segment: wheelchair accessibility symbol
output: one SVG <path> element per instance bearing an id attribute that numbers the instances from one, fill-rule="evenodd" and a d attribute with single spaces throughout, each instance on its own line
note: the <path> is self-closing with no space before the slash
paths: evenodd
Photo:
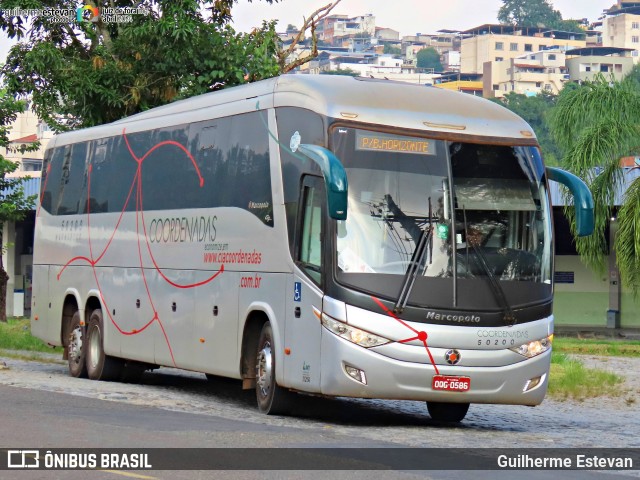
<path id="1" fill-rule="evenodd" d="M 301 300 L 301 282 L 294 282 L 294 301 L 296 302 L 300 302 Z"/>

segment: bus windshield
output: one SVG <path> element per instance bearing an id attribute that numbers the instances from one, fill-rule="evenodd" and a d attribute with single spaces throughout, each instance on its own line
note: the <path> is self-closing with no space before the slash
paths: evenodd
<path id="1" fill-rule="evenodd" d="M 465 287 L 472 285 L 469 281 L 493 281 L 501 291 L 506 283 L 525 282 L 550 286 L 552 257 L 550 213 L 541 159 L 535 147 L 501 146 L 444 141 L 350 128 L 338 127 L 332 130 L 332 147 L 345 166 L 349 182 L 348 219 L 336 223 L 336 277 L 340 283 L 393 299 L 398 295 L 398 281 L 389 276 L 405 276 L 422 233 L 426 231 L 430 238 L 417 273 L 416 288 L 438 279 L 441 289 L 451 289 L 454 279 Z M 497 293 L 490 306 L 497 309 L 504 292 Z M 440 301 L 440 307 L 451 306 L 451 301 Z M 414 303 L 421 303 L 420 295 L 414 295 Z M 387 281 L 374 279 L 382 274 Z M 525 303 L 536 300 L 528 297 Z M 466 296 L 462 288 L 459 295 Z"/>

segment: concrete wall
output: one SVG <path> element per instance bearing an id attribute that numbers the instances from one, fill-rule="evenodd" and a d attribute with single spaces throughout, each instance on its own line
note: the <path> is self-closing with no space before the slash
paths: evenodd
<path id="1" fill-rule="evenodd" d="M 15 241 L 16 237 L 15 230 L 15 222 L 5 222 L 3 226 L 2 235 L 2 260 L 4 268 L 9 276 L 7 288 L 6 309 L 6 316 L 14 316 L 14 290 L 16 286 L 15 280 Z"/>
<path id="2" fill-rule="evenodd" d="M 574 40 L 526 36 L 510 35 L 486 34 L 463 39 L 461 45 L 461 73 L 482 73 L 484 62 L 494 62 L 497 58 L 501 58 L 505 61 L 519 57 L 526 53 L 524 45 L 529 45 L 532 52 L 538 52 L 543 46 L 547 48 L 556 46 L 565 49 L 585 47 L 587 43 L 583 40 Z M 517 50 L 511 50 L 511 43 L 517 44 Z M 498 43 L 502 45 L 502 49 L 495 49 Z"/>
<path id="3" fill-rule="evenodd" d="M 635 50 L 632 54 L 633 59 L 636 64 L 640 60 L 640 56 L 637 55 L 640 48 L 640 15 L 628 14 L 621 14 L 619 15 L 609 16 L 603 20 L 603 25 L 602 44 L 606 47 L 610 47 L 631 48 Z"/>
<path id="4" fill-rule="evenodd" d="M 608 78 L 612 73 L 616 80 L 620 81 L 633 69 L 634 61 L 632 57 L 606 56 L 582 56 L 580 57 L 574 57 L 566 59 L 566 64 L 572 81 L 578 81 L 593 80 L 597 74 L 602 73 Z M 601 66 L 606 66 L 609 71 L 605 73 L 601 72 Z"/>
<path id="5" fill-rule="evenodd" d="M 574 272 L 574 284 L 555 283 L 554 311 L 555 319 L 557 325 L 593 326 L 606 327 L 607 323 L 606 313 L 609 307 L 609 287 L 606 273 L 599 275 L 594 273 L 583 264 L 578 256 L 556 256 L 555 272 Z M 640 297 L 636 302 L 630 292 L 623 290 L 621 312 L 621 328 L 640 328 Z"/>
<path id="6" fill-rule="evenodd" d="M 3 254 L 2 258 L 4 267 L 9 277 L 7 286 L 6 315 L 10 317 L 29 317 L 31 302 L 31 276 L 33 261 L 33 233 L 35 216 L 33 211 L 26 219 L 18 223 L 10 222 L 5 222 L 3 226 L 2 239 Z"/>

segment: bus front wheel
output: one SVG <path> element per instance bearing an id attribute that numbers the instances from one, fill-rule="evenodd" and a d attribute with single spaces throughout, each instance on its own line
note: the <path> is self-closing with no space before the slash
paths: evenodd
<path id="1" fill-rule="evenodd" d="M 87 372 L 85 360 L 86 344 L 86 328 L 81 323 L 80 311 L 76 311 L 71 320 L 68 330 L 67 346 L 68 366 L 69 373 L 72 377 L 83 378 L 87 378 Z"/>
<path id="2" fill-rule="evenodd" d="M 86 356 L 87 372 L 90 379 L 95 380 L 115 380 L 119 378 L 122 373 L 123 365 L 122 360 L 106 355 L 104 351 L 103 344 L 104 340 L 103 335 L 103 321 L 101 309 L 96 309 L 91 314 L 87 329 L 87 343 Z"/>
<path id="3" fill-rule="evenodd" d="M 258 407 L 261 412 L 269 415 L 286 413 L 290 408 L 291 393 L 287 390 L 277 385 L 275 372 L 276 364 L 276 352 L 273 337 L 273 333 L 271 325 L 267 322 L 263 327 L 259 338 L 256 362 L 256 394 Z"/>
<path id="4" fill-rule="evenodd" d="M 456 423 L 462 421 L 467 414 L 470 404 L 468 403 L 456 403 L 434 402 L 426 402 L 429 414 L 433 420 L 439 422 Z"/>

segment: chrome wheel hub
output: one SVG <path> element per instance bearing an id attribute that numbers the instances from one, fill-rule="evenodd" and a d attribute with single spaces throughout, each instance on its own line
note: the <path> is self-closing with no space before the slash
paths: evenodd
<path id="1" fill-rule="evenodd" d="M 257 364 L 257 370 L 256 374 L 257 378 L 257 384 L 262 395 L 266 397 L 268 395 L 271 388 L 272 376 L 272 352 L 270 343 L 266 342 L 258 353 Z"/>
<path id="2" fill-rule="evenodd" d="M 99 331 L 95 326 L 89 339 L 89 360 L 92 368 L 96 368 L 98 362 L 100 347 L 99 342 L 100 344 L 100 336 Z"/>
<path id="3" fill-rule="evenodd" d="M 75 363 L 80 363 L 83 340 L 82 330 L 80 326 L 78 326 L 71 332 L 69 341 L 68 352 L 69 358 Z"/>

